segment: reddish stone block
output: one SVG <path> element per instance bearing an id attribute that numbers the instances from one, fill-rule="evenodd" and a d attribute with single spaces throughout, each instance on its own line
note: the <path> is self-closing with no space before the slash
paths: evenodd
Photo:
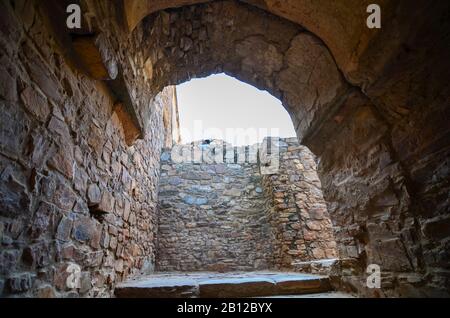
<path id="1" fill-rule="evenodd" d="M 102 194 L 101 200 L 97 208 L 99 208 L 97 209 L 106 213 L 113 213 L 114 210 L 115 200 L 111 193 L 107 191 L 104 191 Z"/>
<path id="2" fill-rule="evenodd" d="M 47 99 L 30 86 L 27 86 L 22 92 L 20 96 L 21 100 L 28 111 L 36 117 L 39 121 L 44 122 L 46 121 L 51 111 Z"/>
<path id="3" fill-rule="evenodd" d="M 48 163 L 51 168 L 55 169 L 71 180 L 73 179 L 74 167 L 74 161 L 72 153 L 72 146 L 69 142 L 60 145 L 57 149 L 56 153 L 52 156 L 50 158 Z"/>
<path id="4" fill-rule="evenodd" d="M 25 264 L 31 267 L 44 267 L 50 263 L 51 256 L 49 247 L 48 243 L 42 242 L 24 248 L 22 255 L 22 259 Z"/>
<path id="5" fill-rule="evenodd" d="M 74 206 L 77 199 L 76 195 L 74 192 L 68 185 L 64 184 L 60 184 L 57 188 L 52 198 L 55 205 L 64 210 L 68 211 L 72 210 Z"/>

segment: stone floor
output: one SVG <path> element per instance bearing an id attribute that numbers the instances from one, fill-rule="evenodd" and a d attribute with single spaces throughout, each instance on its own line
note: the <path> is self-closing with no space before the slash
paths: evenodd
<path id="1" fill-rule="evenodd" d="M 267 271 L 259 272 L 242 272 L 220 273 L 207 272 L 187 273 L 158 273 L 127 281 L 116 286 L 115 295 L 120 298 L 129 298 L 133 297 L 144 298 L 182 298 L 186 297 L 217 298 L 248 297 L 278 297 L 282 296 L 295 297 L 299 295 L 306 297 L 332 297 L 341 298 L 348 295 L 337 293 L 333 293 L 327 276 L 298 273 Z"/>
<path id="2" fill-rule="evenodd" d="M 316 293 L 299 295 L 290 295 L 272 296 L 262 297 L 265 298 L 357 298 L 354 295 L 346 293 L 333 291 L 333 292 Z"/>

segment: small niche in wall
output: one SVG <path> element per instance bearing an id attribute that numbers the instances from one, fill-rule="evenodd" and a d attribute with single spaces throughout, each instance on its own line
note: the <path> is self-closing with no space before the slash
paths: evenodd
<path id="1" fill-rule="evenodd" d="M 99 208 L 99 205 L 92 205 L 94 206 L 89 206 L 90 215 L 96 219 L 101 223 L 103 222 L 108 212 L 104 211 Z"/>

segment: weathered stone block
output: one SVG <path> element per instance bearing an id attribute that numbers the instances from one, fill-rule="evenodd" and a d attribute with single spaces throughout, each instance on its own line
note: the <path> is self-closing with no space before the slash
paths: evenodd
<path id="1" fill-rule="evenodd" d="M 80 216 L 74 220 L 72 235 L 75 240 L 85 243 L 89 243 L 91 239 L 95 236 L 96 237 L 98 237 L 98 231 L 95 220 L 89 217 Z"/>
<path id="2" fill-rule="evenodd" d="M 64 184 L 59 184 L 52 198 L 54 204 L 60 208 L 64 210 L 68 211 L 72 210 L 75 204 L 77 198 L 75 193 L 74 192 L 68 185 Z"/>
<path id="3" fill-rule="evenodd" d="M 1 67 L 0 70 L 0 96 L 4 98 L 5 100 L 10 101 L 16 101 L 17 99 L 17 88 L 16 79 L 9 74 L 5 67 Z"/>
<path id="4" fill-rule="evenodd" d="M 16 249 L 12 250 L 10 249 L 3 249 L 0 253 L 0 273 L 3 275 L 7 275 L 12 273 L 14 269 L 18 266 L 20 258 L 21 252 L 21 251 Z"/>
<path id="5" fill-rule="evenodd" d="M 94 206 L 100 204 L 102 198 L 100 188 L 95 184 L 90 184 L 88 187 L 87 191 L 88 205 L 90 206 Z"/>
<path id="6" fill-rule="evenodd" d="M 99 204 L 98 205 L 98 210 L 102 211 L 106 213 L 113 213 L 115 204 L 115 200 L 111 193 L 107 191 L 104 191 L 102 194 L 101 200 Z"/>
<path id="7" fill-rule="evenodd" d="M 70 218 L 63 216 L 58 226 L 56 233 L 56 239 L 64 241 L 68 241 L 69 240 L 72 229 L 73 222 Z"/>
<path id="8" fill-rule="evenodd" d="M 73 180 L 74 168 L 74 161 L 72 153 L 72 146 L 69 142 L 61 144 L 57 149 L 55 154 L 48 159 L 49 166 L 58 171 L 68 178 L 69 180 Z"/>
<path id="9" fill-rule="evenodd" d="M 82 272 L 81 275 L 80 281 L 80 285 L 79 292 L 82 294 L 84 294 L 88 292 L 91 288 L 92 287 L 91 278 L 90 272 Z"/>
<path id="10" fill-rule="evenodd" d="M 30 213 L 30 194 L 28 193 L 26 185 L 19 181 L 16 176 L 6 171 L 0 175 L 1 182 L 0 185 L 0 214 L 7 216 L 12 216 L 25 215 Z"/>
<path id="11" fill-rule="evenodd" d="M 56 293 L 53 287 L 48 285 L 46 286 L 42 286 L 37 289 L 36 293 L 36 297 L 39 298 L 56 298 Z"/>
<path id="12" fill-rule="evenodd" d="M 23 103 L 27 110 L 35 116 L 39 121 L 44 122 L 46 121 L 50 113 L 50 108 L 47 99 L 30 86 L 28 86 L 22 91 L 20 96 Z"/>
<path id="13" fill-rule="evenodd" d="M 241 195 L 241 191 L 240 189 L 232 188 L 233 189 L 228 189 L 223 192 L 225 196 L 226 195 L 228 196 L 239 197 Z"/>
<path id="14" fill-rule="evenodd" d="M 47 266 L 50 262 L 51 256 L 49 248 L 48 243 L 42 242 L 26 247 L 23 251 L 22 255 L 22 259 L 24 263 L 31 267 L 39 267 L 41 268 Z"/>

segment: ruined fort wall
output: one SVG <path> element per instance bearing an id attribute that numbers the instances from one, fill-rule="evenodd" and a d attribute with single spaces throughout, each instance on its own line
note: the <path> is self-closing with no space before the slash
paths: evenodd
<path id="1" fill-rule="evenodd" d="M 174 164 L 169 159 L 161 161 L 162 166 L 159 196 L 159 218 L 157 262 L 157 271 L 187 271 L 204 270 L 211 271 L 267 269 L 272 253 L 271 249 L 270 230 L 265 209 L 265 199 L 258 164 L 193 164 Z M 167 158 L 170 152 L 163 152 L 163 159 Z"/>
<path id="2" fill-rule="evenodd" d="M 269 199 L 267 208 L 268 218 L 272 226 L 275 244 L 273 258 L 273 262 L 278 268 L 286 270 L 297 270 L 297 263 L 316 260 L 333 259 L 337 257 L 336 243 L 333 233 L 333 228 L 325 201 L 322 194 L 322 186 L 317 174 L 317 167 L 316 158 L 307 147 L 299 145 L 297 138 L 281 139 L 279 148 L 280 152 L 279 169 L 277 173 L 273 174 L 263 175 L 263 185 Z"/>
<path id="3" fill-rule="evenodd" d="M 365 29 L 365 17 L 353 17 L 352 22 L 377 37 L 365 37 L 367 45 L 362 45 L 360 33 L 343 32 L 349 21 L 347 11 L 366 13 L 359 6 L 330 1 L 331 7 L 320 2 L 324 15 L 318 15 L 303 5 L 282 10 L 293 23 L 236 1 L 214 1 L 208 4 L 158 12 L 147 17 L 130 33 L 117 23 L 123 13 L 118 1 L 81 1 L 83 12 L 89 14 L 95 32 L 112 73 L 117 70 L 123 78 L 120 91 L 111 92 L 110 81 L 95 80 L 76 66 L 69 43 L 60 41 L 56 35 L 70 33 L 65 29 L 64 16 L 43 11 L 44 4 L 64 2 L 58 1 L 17 0 L 0 2 L 0 103 L 1 110 L 0 171 L 0 289 L 3 295 L 28 296 L 105 296 L 125 274 L 152 270 L 154 255 L 156 189 L 159 170 L 159 150 L 165 135 L 161 113 L 167 94 L 156 96 L 164 86 L 223 71 L 269 92 L 280 98 L 292 117 L 298 136 L 319 158 L 318 170 L 324 195 L 333 224 L 342 267 L 335 276 L 366 296 L 448 296 L 449 240 L 450 221 L 448 204 L 449 179 L 449 55 L 447 23 L 448 2 L 442 1 L 426 2 L 392 1 L 399 4 L 384 24 L 382 34 Z M 122 91 L 129 95 L 139 128 L 128 125 L 126 113 L 114 103 Z M 366 283 L 368 264 L 381 265 L 382 289 L 368 289 Z M 83 284 L 74 288 L 64 286 L 68 268 L 80 268 Z M 345 40 L 348 35 L 360 49 L 354 56 L 355 47 Z M 341 12 L 338 19 L 330 19 L 326 12 Z M 135 130 L 140 131 L 142 140 L 134 143 Z M 64 21 L 55 29 L 53 23 L 61 17 Z"/>
<path id="4" fill-rule="evenodd" d="M 264 174 L 264 156 L 260 156 L 264 148 L 259 146 L 258 161 L 250 161 L 252 147 L 247 147 L 226 148 L 223 156 L 228 162 L 205 163 L 203 159 L 196 162 L 174 162 L 171 157 L 171 148 L 162 153 L 159 198 L 159 220 L 157 258 L 157 271 L 229 271 L 275 269 L 295 269 L 295 262 L 316 260 L 336 257 L 336 252 L 331 223 L 321 191 L 314 156 L 306 147 L 300 146 L 295 138 L 277 140 L 279 152 L 279 166 L 268 174 Z M 202 147 L 203 154 L 210 153 L 209 148 L 223 147 L 223 143 L 215 141 Z M 187 149 L 199 149 L 197 144 L 182 146 Z M 243 156 L 248 160 L 239 160 L 239 155 Z M 226 154 L 231 150 L 232 156 Z"/>
<path id="5" fill-rule="evenodd" d="M 109 296 L 115 284 L 133 274 L 152 271 L 154 267 L 155 237 L 157 228 L 156 215 L 156 188 L 159 176 L 159 157 L 165 135 L 171 133 L 165 130 L 162 115 L 165 108 L 172 109 L 173 89 L 169 87 L 149 102 L 148 112 L 142 115 L 143 137 L 129 146 L 124 138 L 128 128 L 122 120 L 124 111 L 115 105 L 115 98 L 103 81 L 95 80 L 73 67 L 56 42 L 52 31 L 44 17 L 45 13 L 39 5 L 44 2 L 16 2 L 14 7 L 3 1 L 0 5 L 1 18 L 0 37 L 0 180 L 0 234 L 2 238 L 0 253 L 0 295 L 7 296 L 65 297 L 70 296 Z M 109 25 L 106 35 L 115 30 L 116 40 L 105 37 L 105 43 L 125 74 L 133 80 L 132 97 L 138 98 L 146 84 L 144 77 L 127 73 L 131 68 L 130 63 L 135 57 L 131 48 L 125 52 L 113 49 L 118 40 L 127 43 L 117 26 Z M 100 11 L 105 15 L 109 14 L 106 1 Z"/>

